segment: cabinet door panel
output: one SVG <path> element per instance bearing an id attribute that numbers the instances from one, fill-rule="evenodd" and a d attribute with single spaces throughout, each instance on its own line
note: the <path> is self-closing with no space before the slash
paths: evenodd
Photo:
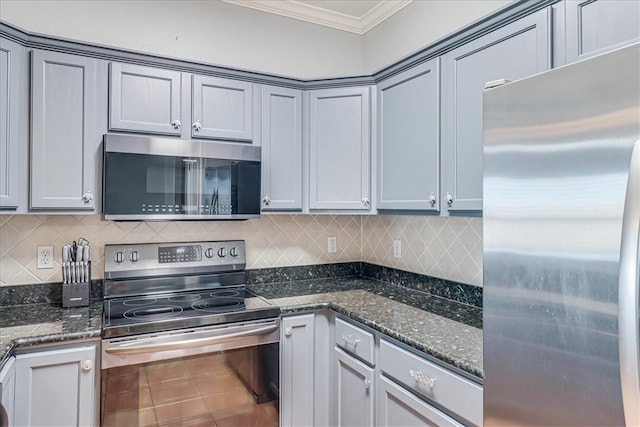
<path id="1" fill-rule="evenodd" d="M 302 93 L 298 90 L 263 86 L 262 91 L 262 166 L 263 210 L 275 210 L 279 209 L 296 210 L 302 210 Z"/>
<path id="2" fill-rule="evenodd" d="M 337 426 L 374 426 L 374 418 L 373 414 L 374 410 L 374 388 L 373 384 L 374 374 L 374 370 L 358 361 L 337 348 L 335 348 L 336 366 L 336 394 L 337 404 L 336 408 Z"/>
<path id="3" fill-rule="evenodd" d="M 283 333 L 281 337 L 281 387 L 280 406 L 281 422 L 283 426 L 313 426 L 314 400 L 314 314 L 304 315 L 282 318 L 281 330 Z"/>
<path id="4" fill-rule="evenodd" d="M 541 10 L 449 52 L 442 57 L 442 140 L 443 184 L 440 197 L 446 204 L 447 192 L 452 196 L 449 211 L 478 211 L 482 209 L 483 135 L 483 107 L 482 94 L 486 82 L 503 78 L 517 80 L 547 70 L 550 65 L 548 10 Z"/>
<path id="5" fill-rule="evenodd" d="M 192 137 L 205 138 L 239 140 L 251 141 L 253 134 L 253 110 L 252 106 L 253 98 L 253 88 L 251 83 L 219 78 L 194 75 L 192 90 L 193 108 L 192 106 L 193 116 Z M 199 123 L 199 127 L 194 124 Z"/>
<path id="6" fill-rule="evenodd" d="M 181 135 L 181 127 L 177 125 L 176 120 L 181 121 L 181 73 L 177 71 L 166 70 L 134 65 L 115 63 L 110 63 L 110 93 L 109 97 L 110 119 L 110 129 L 139 132 L 173 135 Z"/>
<path id="7" fill-rule="evenodd" d="M 4 39 L 0 39 L 0 209 L 17 209 L 19 204 L 21 152 L 23 152 L 19 118 L 21 101 L 19 92 L 22 69 L 22 60 L 21 56 L 25 54 L 23 47 L 11 41 Z"/>
<path id="8" fill-rule="evenodd" d="M 94 59 L 65 54 L 35 50 L 32 57 L 32 107 L 31 138 L 31 208 L 95 210 L 98 198 L 96 168 L 97 154 L 104 131 L 98 124 L 101 116 L 106 118 L 98 94 L 104 83 L 98 76 L 104 74 L 98 71 L 100 66 L 106 67 L 104 63 Z M 82 197 L 90 192 L 92 196 L 91 201 Z"/>
<path id="9" fill-rule="evenodd" d="M 77 348 L 37 352 L 16 356 L 16 393 L 15 424 L 22 426 L 84 426 L 93 425 L 95 418 L 95 368 L 83 371 L 82 367 L 85 360 L 95 364 L 95 345 Z"/>
<path id="10" fill-rule="evenodd" d="M 596 54 L 640 40 L 640 2 L 625 0 L 566 0 L 566 45 L 567 63 L 571 63 L 589 56 Z"/>
<path id="11" fill-rule="evenodd" d="M 440 148 L 439 133 L 439 59 L 434 59 L 413 69 L 378 84 L 378 155 L 378 195 L 377 205 L 378 209 L 391 209 L 439 211 Z M 433 193 L 436 203 L 431 204 L 430 197 Z"/>
<path id="12" fill-rule="evenodd" d="M 369 88 L 359 88 L 337 89 L 314 91 L 310 94 L 310 136 L 309 140 L 310 150 L 309 208 L 314 209 L 338 209 L 369 210 L 370 186 L 369 180 L 370 170 L 370 141 L 369 132 L 370 121 Z"/>
<path id="13" fill-rule="evenodd" d="M 7 413 L 8 419 L 8 425 L 5 427 L 13 427 L 15 424 L 15 362 L 15 357 L 10 357 L 6 362 L 0 373 L 0 388 L 2 392 L 0 396 L 0 402 L 4 407 Z"/>

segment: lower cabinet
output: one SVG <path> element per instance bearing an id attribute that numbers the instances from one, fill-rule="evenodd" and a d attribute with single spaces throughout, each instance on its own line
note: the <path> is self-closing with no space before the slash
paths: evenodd
<path id="1" fill-rule="evenodd" d="M 15 357 L 10 357 L 0 372 L 0 403 L 6 412 L 8 422 L 6 427 L 13 427 L 15 424 L 15 366 Z M 0 423 L 5 427 L 1 420 Z"/>
<path id="2" fill-rule="evenodd" d="M 47 350 L 47 349 L 16 355 L 15 407 L 14 424 L 18 426 L 88 426 L 97 425 L 98 407 L 96 403 L 97 393 L 96 373 L 100 370 L 95 366 L 97 347 L 94 343 L 83 343 Z"/>
<path id="3" fill-rule="evenodd" d="M 335 422 L 333 424 L 337 426 L 374 426 L 374 369 L 357 360 L 338 348 L 334 348 L 334 355 L 336 364 L 335 379 L 335 389 L 333 394 L 336 400 Z"/>

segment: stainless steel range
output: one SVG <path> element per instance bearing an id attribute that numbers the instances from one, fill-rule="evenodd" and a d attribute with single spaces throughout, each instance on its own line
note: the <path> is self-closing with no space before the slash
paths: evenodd
<path id="1" fill-rule="evenodd" d="M 149 425 L 179 422 L 245 422 L 246 413 L 278 420 L 278 381 L 280 309 L 247 289 L 244 284 L 246 260 L 244 241 L 210 241 L 204 242 L 116 245 L 105 245 L 104 308 L 102 351 L 102 423 L 124 425 L 128 423 Z M 221 399 L 222 394 L 232 394 L 230 398 Z"/>

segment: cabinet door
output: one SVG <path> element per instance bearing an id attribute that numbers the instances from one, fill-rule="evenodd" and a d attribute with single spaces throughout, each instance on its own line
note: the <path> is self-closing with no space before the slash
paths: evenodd
<path id="1" fill-rule="evenodd" d="M 377 425 L 382 427 L 439 426 L 461 426 L 461 424 L 437 409 L 392 382 L 383 376 L 378 378 L 378 395 L 376 404 L 377 408 L 378 418 Z"/>
<path id="2" fill-rule="evenodd" d="M 565 14 L 566 30 L 566 55 L 567 63 L 574 62 L 583 58 L 632 43 L 640 40 L 640 1 L 634 0 L 567 0 Z"/>
<path id="3" fill-rule="evenodd" d="M 370 207 L 370 106 L 368 87 L 320 90 L 310 92 L 309 129 L 309 198 L 309 209 L 343 209 L 368 211 Z"/>
<path id="4" fill-rule="evenodd" d="M 6 362 L 0 373 L 0 387 L 1 393 L 0 398 L 0 402 L 7 412 L 8 419 L 8 423 L 6 427 L 13 427 L 15 423 L 15 357 L 10 357 Z"/>
<path id="5" fill-rule="evenodd" d="M 443 179 L 441 194 L 443 207 L 451 211 L 478 211 L 482 210 L 483 146 L 483 105 L 482 94 L 486 82 L 501 79 L 517 80 L 548 69 L 550 65 L 550 42 L 548 20 L 549 11 L 545 9 L 505 26 L 449 52 L 442 57 L 442 157 Z"/>
<path id="6" fill-rule="evenodd" d="M 262 168 L 263 210 L 302 210 L 302 91 L 268 86 L 262 86 Z"/>
<path id="7" fill-rule="evenodd" d="M 439 63 L 436 58 L 378 84 L 378 191 L 377 208 L 384 209 L 439 211 L 440 144 L 439 136 Z"/>
<path id="8" fill-rule="evenodd" d="M 96 166 L 100 160 L 99 146 L 106 129 L 106 100 L 106 63 L 95 59 L 53 52 L 34 50 L 32 58 L 31 172 L 31 209 L 66 209 L 95 211 L 97 207 L 99 175 Z M 102 86 L 105 94 L 99 93 Z"/>
<path id="9" fill-rule="evenodd" d="M 172 135 L 180 135 L 182 126 L 181 107 L 181 72 L 120 63 L 110 63 L 109 105 L 109 129 L 117 130 Z"/>
<path id="10" fill-rule="evenodd" d="M 374 392 L 373 387 L 374 373 L 374 369 L 367 366 L 348 355 L 336 347 L 334 351 L 336 363 L 335 397 L 337 401 L 336 408 L 336 426 L 374 426 Z"/>
<path id="11" fill-rule="evenodd" d="M 251 141 L 253 136 L 253 88 L 251 83 L 227 79 L 194 75 L 192 86 L 192 137 L 218 139 Z"/>
<path id="12" fill-rule="evenodd" d="M 19 120 L 20 114 L 19 109 L 22 102 L 19 90 L 21 86 L 22 73 L 27 71 L 22 69 L 22 56 L 26 54 L 22 46 L 6 39 L 0 38 L 0 209 L 18 209 L 19 198 L 23 145 Z"/>
<path id="13" fill-rule="evenodd" d="M 281 426 L 313 426 L 314 400 L 314 314 L 303 315 L 283 318 L 281 326 L 282 334 L 281 338 L 280 405 Z"/>
<path id="14" fill-rule="evenodd" d="M 95 406 L 95 366 L 96 347 L 92 345 L 66 349 L 43 351 L 16 356 L 16 385 L 15 396 L 18 403 L 15 408 L 15 424 L 22 426 L 88 426 L 94 424 L 96 407 Z"/>

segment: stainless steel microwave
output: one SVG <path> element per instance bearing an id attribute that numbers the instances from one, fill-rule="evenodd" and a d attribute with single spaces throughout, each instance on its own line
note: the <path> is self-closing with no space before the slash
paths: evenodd
<path id="1" fill-rule="evenodd" d="M 110 220 L 238 220 L 260 217 L 261 172 L 261 148 L 255 146 L 214 141 L 210 142 L 113 134 L 105 134 L 103 148 L 103 219 Z"/>

